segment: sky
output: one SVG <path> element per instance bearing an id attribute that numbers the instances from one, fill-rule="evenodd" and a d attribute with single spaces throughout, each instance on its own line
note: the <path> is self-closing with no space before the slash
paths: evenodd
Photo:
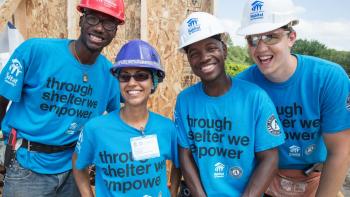
<path id="1" fill-rule="evenodd" d="M 299 24 L 294 27 L 297 33 L 297 37 L 301 39 L 316 40 L 326 45 L 328 48 L 332 48 L 338 50 L 350 51 L 350 0 L 293 0 L 295 5 L 301 10 L 299 17 Z M 229 32 L 234 45 L 245 46 L 246 43 L 244 37 L 236 35 L 236 31 L 240 25 L 240 22 L 245 0 L 215 0 L 214 13 L 219 19 L 221 19 Z"/>

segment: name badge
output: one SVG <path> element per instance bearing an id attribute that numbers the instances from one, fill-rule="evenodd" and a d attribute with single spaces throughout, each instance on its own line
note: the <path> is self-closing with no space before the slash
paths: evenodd
<path id="1" fill-rule="evenodd" d="M 157 135 L 144 135 L 146 136 L 135 137 L 130 139 L 131 146 L 132 150 L 132 153 L 134 160 L 142 160 L 159 157 L 160 155 L 159 147 L 158 144 Z"/>

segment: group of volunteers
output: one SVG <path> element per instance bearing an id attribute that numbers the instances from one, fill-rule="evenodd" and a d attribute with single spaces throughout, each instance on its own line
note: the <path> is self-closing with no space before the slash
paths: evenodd
<path id="1" fill-rule="evenodd" d="M 253 197 L 263 196 L 284 197 L 335 197 L 343 184 L 350 161 L 350 79 L 340 65 L 319 58 L 292 53 L 292 48 L 297 38 L 294 26 L 298 24 L 297 9 L 291 0 L 247 0 L 238 34 L 246 37 L 249 55 L 255 63 L 237 76 L 231 77 L 225 72 L 225 61 L 228 51 L 226 44 L 227 31 L 215 16 L 204 12 L 192 12 L 179 26 L 179 53 L 185 53 L 194 74 L 201 80 L 179 93 L 174 111 L 173 121 L 149 110 L 147 102 L 166 75 L 159 55 L 154 47 L 142 40 L 130 40 L 122 46 L 112 64 L 101 52 L 116 35 L 118 27 L 126 22 L 123 0 L 81 0 L 76 9 L 81 13 L 79 23 L 81 31 L 77 40 L 63 39 L 33 38 L 26 41 L 16 49 L 0 75 L 0 114 L 1 128 L 6 140 L 5 164 L 6 170 L 3 192 L 3 197 L 52 196 L 116 196 L 147 197 L 176 196 L 177 184 L 168 185 L 166 160 L 171 160 L 175 167 L 169 178 L 176 183 L 182 175 L 192 196 Z M 92 165 L 96 166 L 95 189 L 91 188 L 88 169 Z"/>

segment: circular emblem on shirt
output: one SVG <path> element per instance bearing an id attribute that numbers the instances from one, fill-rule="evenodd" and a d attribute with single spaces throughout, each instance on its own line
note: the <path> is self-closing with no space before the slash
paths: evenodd
<path id="1" fill-rule="evenodd" d="M 350 94 L 349 94 L 346 101 L 346 109 L 350 111 Z"/>
<path id="2" fill-rule="evenodd" d="M 316 147 L 315 143 L 314 145 L 313 143 L 312 145 L 310 145 L 307 147 L 306 148 L 304 152 L 305 152 L 305 155 L 310 155 L 315 151 Z"/>
<path id="3" fill-rule="evenodd" d="M 271 115 L 268 120 L 267 123 L 267 127 L 269 132 L 273 135 L 277 136 L 281 134 L 280 128 L 278 124 L 277 120 L 274 115 Z"/>
<path id="4" fill-rule="evenodd" d="M 242 168 L 241 168 L 237 166 L 233 167 L 232 166 L 229 170 L 230 177 L 231 176 L 235 178 L 239 178 L 243 175 L 243 171 Z"/>

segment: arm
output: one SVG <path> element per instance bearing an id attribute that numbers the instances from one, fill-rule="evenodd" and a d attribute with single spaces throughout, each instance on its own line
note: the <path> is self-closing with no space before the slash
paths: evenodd
<path id="1" fill-rule="evenodd" d="M 192 196 L 197 197 L 206 196 L 205 192 L 201 183 L 197 166 L 196 165 L 191 152 L 187 149 L 183 148 L 179 146 L 178 148 L 179 150 L 179 157 L 181 169 L 182 172 L 187 185 L 191 192 Z"/>
<path id="2" fill-rule="evenodd" d="M 178 192 L 179 187 L 181 179 L 181 171 L 178 167 L 177 169 L 174 164 L 171 165 L 170 178 L 170 192 L 172 197 L 176 197 Z"/>
<path id="3" fill-rule="evenodd" d="M 77 157 L 76 153 L 74 153 L 72 158 L 73 168 L 73 174 L 77 185 L 81 194 L 81 196 L 88 197 L 94 197 L 93 192 L 91 188 L 90 183 L 89 177 L 88 168 L 81 170 L 76 169 L 75 165 L 77 158 Z"/>
<path id="4" fill-rule="evenodd" d="M 0 96 L 0 131 L 1 129 L 1 124 L 4 117 L 6 113 L 7 105 L 8 107 L 9 100 L 2 96 Z"/>
<path id="5" fill-rule="evenodd" d="M 274 149 L 270 149 L 260 152 L 256 152 L 256 156 L 258 160 L 258 164 L 255 169 L 252 176 L 251 177 L 243 195 L 243 197 L 249 197 L 262 196 L 265 191 L 266 191 L 278 168 L 278 152 L 277 148 L 272 148 Z"/>
<path id="6" fill-rule="evenodd" d="M 323 134 L 324 139 L 327 149 L 327 157 L 325 162 L 323 166 L 320 183 L 316 195 L 317 197 L 321 197 L 336 196 L 343 183 L 346 176 L 350 161 L 350 129 L 332 134 Z"/>

